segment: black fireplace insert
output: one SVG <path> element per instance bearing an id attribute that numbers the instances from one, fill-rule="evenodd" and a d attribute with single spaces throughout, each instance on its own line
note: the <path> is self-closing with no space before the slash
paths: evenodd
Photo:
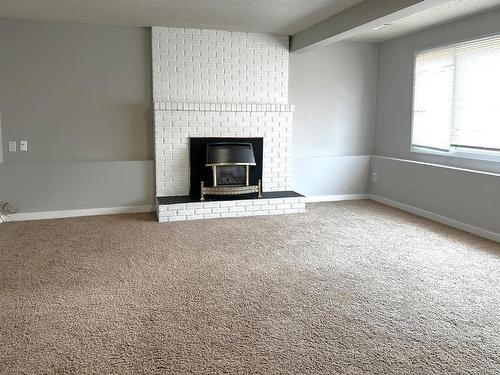
<path id="1" fill-rule="evenodd" d="M 261 196 L 262 188 L 262 160 L 263 138 L 190 138 L 190 196 L 199 196 L 201 200 L 208 199 L 212 196 L 218 196 L 218 199 L 238 195 L 252 195 Z"/>

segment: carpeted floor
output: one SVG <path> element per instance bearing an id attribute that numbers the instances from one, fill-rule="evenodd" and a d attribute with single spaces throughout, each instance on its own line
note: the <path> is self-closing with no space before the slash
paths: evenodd
<path id="1" fill-rule="evenodd" d="M 158 224 L 150 214 L 122 215 L 0 224 L 0 374 L 85 374 L 351 374 L 367 373 L 390 374 L 500 374 L 500 245 L 372 202 L 363 201 L 308 205 L 307 214 Z"/>

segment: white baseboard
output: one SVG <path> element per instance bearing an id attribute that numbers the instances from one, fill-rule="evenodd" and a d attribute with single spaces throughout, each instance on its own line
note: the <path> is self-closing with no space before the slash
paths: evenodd
<path id="1" fill-rule="evenodd" d="M 353 200 L 370 199 L 370 195 L 368 194 L 347 194 L 343 195 L 334 195 L 312 196 L 308 196 L 304 197 L 304 201 L 307 203 L 321 202 L 344 201 L 349 200 Z"/>
<path id="2" fill-rule="evenodd" d="M 482 237 L 500 243 L 500 234 L 468 224 L 425 210 L 383 197 L 371 194 L 348 194 L 344 195 L 310 196 L 304 198 L 306 203 L 369 199 L 385 205 L 400 209 L 426 218 Z M 6 222 L 11 221 L 21 221 L 47 219 L 64 218 L 86 216 L 105 215 L 125 213 L 134 213 L 151 212 L 155 211 L 154 205 L 143 205 L 141 206 L 134 206 L 86 209 L 39 212 L 23 213 L 19 213 L 7 215 L 2 215 L 2 219 Z"/>
<path id="3" fill-rule="evenodd" d="M 68 218 L 73 217 L 88 216 L 105 215 L 127 213 L 134 213 L 151 212 L 155 210 L 154 205 L 143 205 L 139 206 L 128 206 L 122 207 L 100 208 L 87 209 L 67 210 L 53 211 L 39 212 L 19 213 L 6 215 L 2 215 L 6 222 L 11 221 L 42 220 L 40 219 Z"/>
<path id="4" fill-rule="evenodd" d="M 428 219 L 434 221 L 447 225 L 454 228 L 462 230 L 493 241 L 500 243 L 500 234 L 468 224 L 428 211 L 386 198 L 375 195 L 370 195 L 368 198 L 379 203 L 406 211 Z"/>

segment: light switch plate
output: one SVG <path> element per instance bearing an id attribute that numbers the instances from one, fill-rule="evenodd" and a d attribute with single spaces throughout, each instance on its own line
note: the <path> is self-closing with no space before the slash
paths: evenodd
<path id="1" fill-rule="evenodd" d="M 28 149 L 28 142 L 23 140 L 21 140 L 20 143 L 20 151 L 27 151 Z"/>
<path id="2" fill-rule="evenodd" d="M 17 146 L 16 141 L 10 141 L 8 142 L 9 152 L 16 152 L 17 150 Z"/>

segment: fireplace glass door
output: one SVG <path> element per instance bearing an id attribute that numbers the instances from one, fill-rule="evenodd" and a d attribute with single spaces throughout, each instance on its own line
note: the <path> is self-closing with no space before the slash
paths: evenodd
<path id="1" fill-rule="evenodd" d="M 226 185 L 236 185 L 242 186 L 246 184 L 247 180 L 247 175 L 246 166 L 234 165 L 229 166 L 218 166 L 216 169 L 216 177 L 215 186 Z"/>

